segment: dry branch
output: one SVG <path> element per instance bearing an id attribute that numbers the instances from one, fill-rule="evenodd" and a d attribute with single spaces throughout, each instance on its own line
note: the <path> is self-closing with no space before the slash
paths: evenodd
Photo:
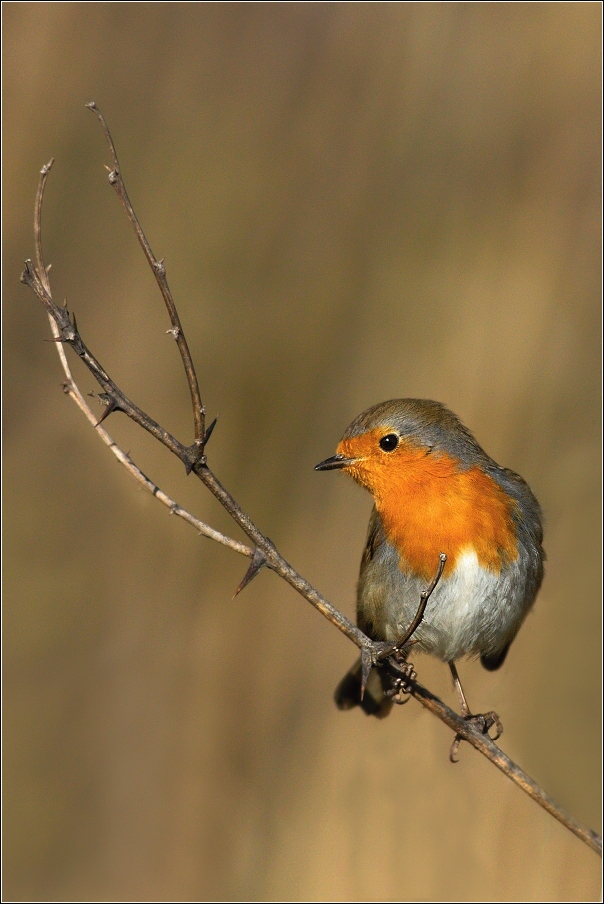
<path id="1" fill-rule="evenodd" d="M 113 166 L 109 169 L 109 180 L 121 201 L 156 279 L 169 314 L 172 334 L 179 348 L 192 400 L 195 438 L 191 447 L 183 444 L 126 397 L 84 343 L 77 327 L 75 316 L 71 317 L 66 306 L 60 307 L 53 301 L 46 267 L 43 262 L 41 232 L 41 214 L 44 189 L 53 160 L 42 169 L 35 205 L 34 228 L 36 263 L 27 260 L 21 279 L 37 296 L 48 312 L 54 339 L 66 377 L 64 388 L 89 420 L 101 438 L 135 479 L 173 512 L 191 524 L 202 534 L 250 558 L 251 563 L 237 591 L 241 590 L 265 566 L 275 572 L 296 590 L 360 649 L 365 674 L 373 667 L 385 668 L 392 676 L 408 686 L 411 695 L 452 730 L 457 738 L 464 739 L 500 769 L 541 806 L 599 854 L 602 850 L 601 837 L 563 812 L 540 787 L 501 751 L 488 734 L 461 717 L 414 680 L 409 685 L 409 671 L 397 659 L 397 655 L 421 622 L 426 604 L 442 573 L 445 561 L 441 556 L 436 574 L 430 586 L 422 593 L 417 614 L 403 640 L 393 645 L 376 644 L 327 600 L 283 558 L 269 538 L 262 533 L 210 470 L 204 451 L 215 422 L 205 429 L 205 412 L 193 363 L 179 316 L 167 282 L 164 264 L 154 256 L 127 194 L 111 134 L 102 115 L 94 103 L 88 105 L 101 124 L 110 148 Z M 178 505 L 140 471 L 130 457 L 118 447 L 100 423 L 116 410 L 121 411 L 173 452 L 183 463 L 188 473 L 193 472 L 219 501 L 252 542 L 251 548 L 214 530 Z M 107 406 L 100 420 L 95 417 L 74 381 L 65 355 L 64 344 L 70 345 L 91 372 L 103 390 L 99 397 Z"/>

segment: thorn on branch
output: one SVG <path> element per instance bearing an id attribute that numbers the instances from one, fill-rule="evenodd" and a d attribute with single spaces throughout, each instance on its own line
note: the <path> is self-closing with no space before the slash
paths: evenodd
<path id="1" fill-rule="evenodd" d="M 77 326 L 75 322 L 75 316 L 73 325 L 69 320 L 67 325 L 61 326 L 57 323 L 60 332 L 60 336 L 46 339 L 44 341 L 63 343 L 73 343 L 76 339 L 78 335 Z"/>
<path id="2" fill-rule="evenodd" d="M 212 434 L 218 420 L 218 416 L 216 416 L 207 429 L 204 434 L 202 444 L 202 446 L 204 449 Z"/>
<path id="3" fill-rule="evenodd" d="M 165 276 L 166 271 L 164 263 L 164 259 L 153 262 L 152 266 L 156 273 L 161 276 Z"/>
<path id="4" fill-rule="evenodd" d="M 207 463 L 206 457 L 203 453 L 203 446 L 196 440 L 192 445 L 183 450 L 182 454 L 180 456 L 185 468 L 187 477 L 196 467 L 205 467 Z"/>
<path id="5" fill-rule="evenodd" d="M 370 647 L 364 646 L 361 650 L 361 677 L 360 700 L 363 700 L 365 691 L 370 674 L 374 663 L 372 650 Z"/>
<path id="6" fill-rule="evenodd" d="M 246 587 L 259 572 L 266 563 L 266 558 L 259 548 L 255 548 L 252 560 L 242 580 L 234 594 L 233 599 Z"/>
<path id="7" fill-rule="evenodd" d="M 117 399 L 108 393 L 103 393 L 97 394 L 92 392 L 88 394 L 93 398 L 97 398 L 106 406 L 101 416 L 94 426 L 96 427 L 100 426 L 107 417 L 115 411 L 124 411 L 123 407 L 121 407 Z"/>
<path id="8" fill-rule="evenodd" d="M 33 280 L 31 260 L 27 259 L 25 262 L 25 267 L 20 276 L 20 282 L 32 288 L 33 288 Z"/>
<path id="9" fill-rule="evenodd" d="M 178 338 L 181 334 L 181 329 L 177 327 L 173 327 L 173 328 L 167 330 L 165 334 L 170 334 L 172 335 L 174 339 L 179 339 Z"/>

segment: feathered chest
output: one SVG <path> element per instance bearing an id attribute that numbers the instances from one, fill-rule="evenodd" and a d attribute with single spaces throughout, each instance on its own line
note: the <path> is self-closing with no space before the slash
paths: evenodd
<path id="1" fill-rule="evenodd" d="M 460 470 L 444 455 L 413 466 L 397 469 L 382 492 L 374 493 L 377 508 L 381 517 L 386 538 L 400 555 L 400 567 L 428 580 L 433 576 L 440 551 L 448 554 L 445 576 L 454 570 L 461 556 L 469 552 L 475 554 L 478 564 L 494 574 L 499 574 L 503 566 L 515 560 L 518 555 L 517 537 L 513 516 L 515 503 L 484 470 L 478 467 Z"/>

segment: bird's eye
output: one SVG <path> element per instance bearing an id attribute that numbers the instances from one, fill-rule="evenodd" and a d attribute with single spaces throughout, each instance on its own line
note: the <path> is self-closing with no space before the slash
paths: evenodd
<path id="1" fill-rule="evenodd" d="M 399 437 L 394 433 L 390 433 L 385 436 L 379 441 L 379 445 L 382 450 L 386 452 L 392 452 L 397 446 L 399 441 Z"/>

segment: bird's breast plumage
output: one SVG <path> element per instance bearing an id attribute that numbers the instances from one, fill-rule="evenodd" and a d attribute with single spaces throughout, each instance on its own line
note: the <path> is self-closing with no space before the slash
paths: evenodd
<path id="1" fill-rule="evenodd" d="M 446 553 L 445 577 L 450 576 L 457 566 L 461 556 L 473 553 L 481 567 L 496 575 L 518 557 L 517 534 L 513 517 L 518 506 L 487 473 L 477 466 L 464 470 L 458 470 L 455 462 L 443 455 L 421 461 L 418 466 L 398 470 L 390 482 L 389 489 L 376 503 L 388 542 L 397 549 L 400 555 L 399 567 L 429 581 L 436 571 L 439 552 Z"/>

